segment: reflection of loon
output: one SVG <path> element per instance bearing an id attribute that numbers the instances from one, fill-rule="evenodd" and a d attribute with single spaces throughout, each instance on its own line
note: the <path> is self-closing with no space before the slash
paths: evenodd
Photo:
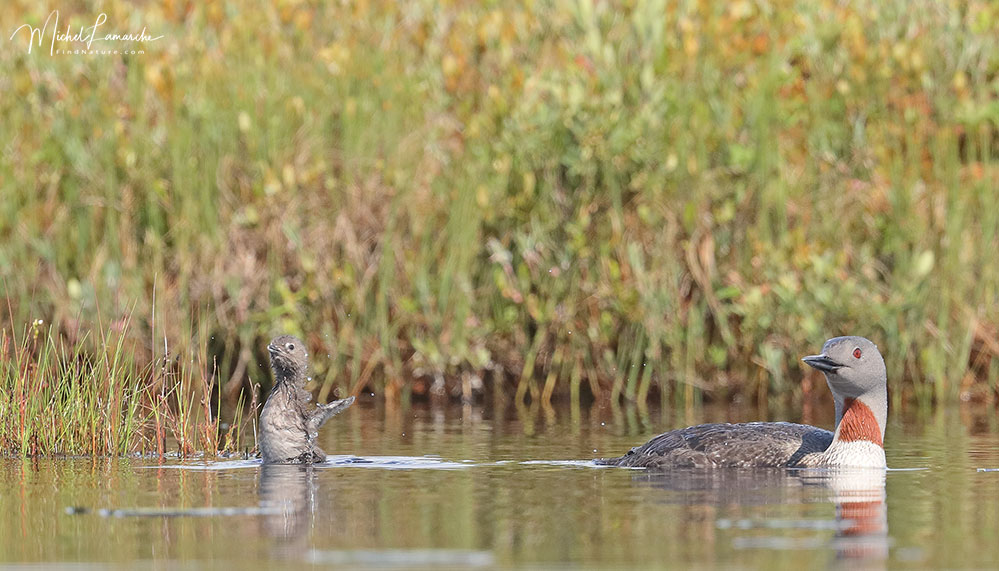
<path id="1" fill-rule="evenodd" d="M 622 457 L 597 460 L 598 464 L 634 467 L 667 468 L 698 467 L 886 467 L 883 440 L 887 413 L 886 370 L 883 359 L 875 344 L 863 337 L 838 337 L 826 341 L 822 354 L 805 357 L 803 361 L 824 373 L 835 400 L 836 420 L 835 433 L 811 426 L 782 422 L 760 422 L 736 424 L 705 424 L 672 431 L 657 436 L 644 445 L 634 448 Z"/>
<path id="2" fill-rule="evenodd" d="M 672 492 L 661 498 L 667 503 L 690 506 L 691 511 L 679 517 L 704 518 L 703 506 L 762 506 L 831 503 L 835 506 L 835 518 L 794 517 L 775 519 L 770 509 L 756 512 L 759 516 L 742 519 L 717 518 L 717 529 L 732 530 L 734 547 L 741 549 L 782 549 L 831 545 L 840 559 L 879 561 L 887 558 L 889 550 L 887 511 L 885 501 L 886 471 L 861 468 L 841 468 L 836 470 L 814 469 L 795 470 L 773 469 L 689 470 L 679 469 L 668 472 L 650 471 L 635 472 L 633 482 Z M 813 537 L 790 532 L 786 530 L 809 530 L 822 531 L 835 529 L 835 536 L 829 545 L 823 532 Z M 755 512 L 741 508 L 707 512 L 713 514 L 746 514 Z M 794 509 L 782 513 L 794 514 Z"/>
<path id="3" fill-rule="evenodd" d="M 819 476 L 823 483 L 833 491 L 832 499 L 836 506 L 836 520 L 844 525 L 838 526 L 834 545 L 839 557 L 851 559 L 884 560 L 888 558 L 889 546 L 887 512 L 885 504 L 885 473 L 880 471 L 864 470 L 835 470 Z"/>

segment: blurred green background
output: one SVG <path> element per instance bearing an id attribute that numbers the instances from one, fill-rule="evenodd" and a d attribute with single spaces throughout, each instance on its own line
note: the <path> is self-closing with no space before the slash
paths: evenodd
<path id="1" fill-rule="evenodd" d="M 659 2 L 193 1 L 40 3 L 16 0 L 0 13 L 4 41 L 0 53 L 0 274 L 3 326 L 14 338 L 42 318 L 62 344 L 99 351 L 102 337 L 87 332 L 123 330 L 135 361 L 149 363 L 205 345 L 215 380 L 232 396 L 249 381 L 267 383 L 263 346 L 272 335 L 288 331 L 307 339 L 323 397 L 371 388 L 392 399 L 436 393 L 471 397 L 481 389 L 501 389 L 499 399 L 607 398 L 689 405 L 708 399 L 797 397 L 821 379 L 797 362 L 832 336 L 857 333 L 877 342 L 887 358 L 893 401 L 997 400 L 999 344 L 999 196 L 996 129 L 999 113 L 999 5 L 991 2 Z M 134 55 L 51 56 L 47 44 L 27 54 L 27 31 L 10 36 L 20 24 L 42 25 L 52 9 L 60 10 L 60 28 L 90 26 L 102 11 L 109 17 L 102 29 L 163 35 Z"/>

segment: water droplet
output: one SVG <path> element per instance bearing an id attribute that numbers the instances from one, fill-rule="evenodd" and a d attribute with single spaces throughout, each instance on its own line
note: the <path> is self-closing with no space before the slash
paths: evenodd
<path id="1" fill-rule="evenodd" d="M 601 422 L 601 426 L 605 426 L 605 422 Z"/>

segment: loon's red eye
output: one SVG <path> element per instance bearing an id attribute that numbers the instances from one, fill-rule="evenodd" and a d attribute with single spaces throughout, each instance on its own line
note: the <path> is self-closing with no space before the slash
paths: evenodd
<path id="1" fill-rule="evenodd" d="M 855 348 L 853 352 L 853 356 L 857 359 L 861 358 L 862 353 L 861 349 L 858 347 L 859 348 Z"/>

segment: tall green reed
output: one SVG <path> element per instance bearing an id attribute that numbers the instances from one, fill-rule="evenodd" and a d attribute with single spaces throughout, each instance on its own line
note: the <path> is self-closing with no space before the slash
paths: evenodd
<path id="1" fill-rule="evenodd" d="M 97 333 L 97 339 L 82 338 L 71 346 L 52 328 L 37 320 L 17 336 L 5 328 L 0 333 L 0 453 L 28 457 L 47 455 L 123 456 L 133 454 L 162 456 L 169 452 L 168 442 L 176 443 L 176 452 L 182 456 L 238 452 L 243 445 L 243 411 L 237 408 L 224 439 L 220 428 L 218 384 L 213 380 L 204 349 L 187 363 L 172 361 L 158 369 L 151 363 L 140 364 L 128 331 L 131 324 L 126 320 Z M 246 400 L 240 397 L 239 406 Z"/>

